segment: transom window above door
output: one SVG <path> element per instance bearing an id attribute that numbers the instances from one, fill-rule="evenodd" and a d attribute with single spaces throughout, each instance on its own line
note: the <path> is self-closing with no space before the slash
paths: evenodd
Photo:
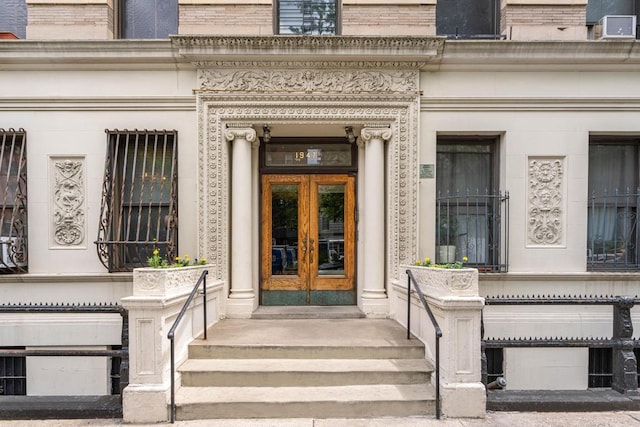
<path id="1" fill-rule="evenodd" d="M 339 34 L 339 27 L 337 18 L 339 10 L 339 3 L 335 0 L 280 0 L 276 2 L 275 25 L 275 33 L 283 35 L 332 35 Z"/>

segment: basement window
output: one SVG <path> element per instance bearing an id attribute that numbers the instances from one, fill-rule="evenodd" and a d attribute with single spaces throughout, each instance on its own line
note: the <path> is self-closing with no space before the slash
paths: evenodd
<path id="1" fill-rule="evenodd" d="M 0 356 L 0 395 L 26 395 L 26 357 Z M 4 348 L 0 348 L 0 350 L 24 350 L 24 347 L 6 347 Z"/>

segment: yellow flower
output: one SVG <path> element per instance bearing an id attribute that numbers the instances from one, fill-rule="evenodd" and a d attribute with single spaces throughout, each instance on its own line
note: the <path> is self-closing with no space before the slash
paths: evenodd
<path id="1" fill-rule="evenodd" d="M 155 256 L 157 256 L 159 254 L 159 250 L 158 249 L 154 249 L 153 254 Z"/>
<path id="2" fill-rule="evenodd" d="M 463 262 L 467 262 L 468 261 L 468 257 L 464 256 L 466 257 L 463 257 Z"/>
<path id="3" fill-rule="evenodd" d="M 203 264 L 206 263 L 206 258 L 201 258 L 201 261 Z"/>
<path id="4" fill-rule="evenodd" d="M 431 261 L 429 257 L 426 257 L 424 260 L 425 263 L 430 263 Z"/>
<path id="5" fill-rule="evenodd" d="M 175 259 L 175 261 L 179 261 L 182 259 L 178 256 L 176 256 Z"/>

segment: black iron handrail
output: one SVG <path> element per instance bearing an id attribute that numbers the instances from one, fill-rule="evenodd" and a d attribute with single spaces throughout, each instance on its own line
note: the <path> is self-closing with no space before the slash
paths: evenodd
<path id="1" fill-rule="evenodd" d="M 80 350 L 48 349 L 44 350 L 36 349 L 0 349 L 0 356 L 17 357 L 39 356 L 56 357 L 120 357 L 119 389 L 121 402 L 123 395 L 122 390 L 128 385 L 129 377 L 128 371 L 129 367 L 129 346 L 128 311 L 122 306 L 115 304 L 50 304 L 12 304 L 0 305 L 0 312 L 5 313 L 116 313 L 122 317 L 121 340 L 121 350 Z"/>
<path id="2" fill-rule="evenodd" d="M 415 290 L 420 300 L 430 319 L 435 331 L 435 385 L 436 418 L 440 419 L 441 415 L 440 404 L 440 343 L 439 341 L 443 334 L 441 329 L 431 310 L 426 301 L 426 299 L 413 275 L 411 270 L 407 269 L 406 274 L 408 275 L 407 290 L 407 339 L 411 339 L 410 324 L 411 302 L 411 283 L 413 283 Z"/>
<path id="3" fill-rule="evenodd" d="M 203 312 L 204 330 L 203 339 L 207 340 L 207 305 L 206 292 L 207 288 L 206 283 L 206 277 L 208 274 L 208 270 L 204 270 L 199 278 L 169 331 L 167 337 L 170 341 L 170 370 L 171 386 L 170 421 L 174 424 L 176 407 L 175 402 L 175 344 L 174 346 L 175 331 L 187 310 L 190 304 L 198 291 L 200 284 L 203 283 Z"/>

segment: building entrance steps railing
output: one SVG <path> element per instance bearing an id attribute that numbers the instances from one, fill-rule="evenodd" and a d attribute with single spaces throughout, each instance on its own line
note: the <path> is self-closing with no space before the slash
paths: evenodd
<path id="1" fill-rule="evenodd" d="M 173 424 L 175 420 L 176 407 L 175 400 L 175 346 L 174 339 L 176 330 L 184 316 L 189 306 L 202 285 L 203 305 L 203 339 L 207 340 L 207 285 L 206 278 L 208 274 L 208 270 L 204 270 L 197 281 L 170 329 L 166 337 L 170 340 L 170 398 L 170 422 Z"/>
<path id="2" fill-rule="evenodd" d="M 640 347 L 640 340 L 633 339 L 633 325 L 631 317 L 631 308 L 640 301 L 639 296 L 566 296 L 546 295 L 530 296 L 507 296 L 485 297 L 485 306 L 512 305 L 612 305 L 613 311 L 612 338 L 543 337 L 520 337 L 496 338 L 484 339 L 484 315 L 481 328 L 482 344 L 482 374 L 483 382 L 486 386 L 488 379 L 486 349 L 491 348 L 575 347 L 602 348 L 612 348 L 612 389 L 622 394 L 630 396 L 639 396 L 637 362 L 633 349 Z M 506 378 L 507 384 L 510 379 Z"/>
<path id="3" fill-rule="evenodd" d="M 411 324 L 410 320 L 411 316 L 411 295 L 415 293 L 418 297 L 430 320 L 434 328 L 436 340 L 435 341 L 435 392 L 436 418 L 440 419 L 441 415 L 440 406 L 440 338 L 443 336 L 442 331 L 429 306 L 423 293 L 413 275 L 412 270 L 406 270 L 407 278 L 407 339 L 411 340 Z"/>
<path id="4" fill-rule="evenodd" d="M 40 314 L 45 313 L 66 313 L 70 314 L 85 313 L 96 313 L 101 314 L 118 313 L 122 319 L 121 342 L 113 345 L 120 346 L 120 349 L 91 350 L 85 349 L 0 349 L 0 357 L 30 357 L 34 356 L 59 357 L 101 357 L 120 358 L 119 374 L 117 378 L 119 382 L 118 388 L 120 397 L 120 404 L 122 404 L 122 392 L 129 382 L 129 328 L 128 311 L 122 306 L 115 304 L 45 304 L 6 304 L 0 305 L 0 313 Z"/>

